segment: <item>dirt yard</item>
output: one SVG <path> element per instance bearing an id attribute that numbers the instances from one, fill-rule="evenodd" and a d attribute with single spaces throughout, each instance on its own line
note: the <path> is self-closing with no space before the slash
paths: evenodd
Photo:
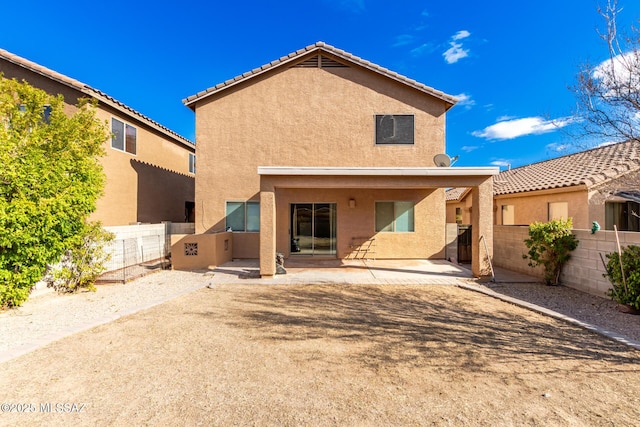
<path id="1" fill-rule="evenodd" d="M 222 285 L 213 289 L 202 289 L 164 304 L 56 342 L 23 356 L 0 365 L 0 425 L 352 425 L 450 425 L 633 426 L 640 420 L 640 353 L 590 332 L 480 294 L 449 286 L 364 286 L 314 285 L 300 286 Z"/>

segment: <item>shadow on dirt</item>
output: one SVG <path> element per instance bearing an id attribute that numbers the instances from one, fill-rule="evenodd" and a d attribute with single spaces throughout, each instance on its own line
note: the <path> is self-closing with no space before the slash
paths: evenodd
<path id="1" fill-rule="evenodd" d="M 400 286 L 392 287 L 337 285 L 246 287 L 237 292 L 235 299 L 240 307 L 229 307 L 234 315 L 224 321 L 231 326 L 248 331 L 254 336 L 257 331 L 262 340 L 283 342 L 326 339 L 328 348 L 337 345 L 351 345 L 348 356 L 374 368 L 383 365 L 401 364 L 438 366 L 444 369 L 464 368 L 471 371 L 493 371 L 505 364 L 517 366 L 522 372 L 555 373 L 553 365 L 541 362 L 576 360 L 576 369 L 594 372 L 593 368 L 583 367 L 579 361 L 598 360 L 612 362 L 611 371 L 636 369 L 640 353 L 588 331 L 487 297 L 450 287 L 428 287 Z"/>

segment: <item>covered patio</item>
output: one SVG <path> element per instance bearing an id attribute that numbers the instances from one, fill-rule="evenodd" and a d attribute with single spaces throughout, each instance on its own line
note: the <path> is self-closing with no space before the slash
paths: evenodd
<path id="1" fill-rule="evenodd" d="M 291 231 L 288 216 L 289 205 L 301 196 L 308 200 L 321 194 L 326 199 L 337 200 L 337 220 L 340 225 L 334 258 L 346 266 L 348 255 L 348 239 L 359 236 L 378 239 L 379 259 L 408 259 L 437 261 L 444 258 L 445 236 L 445 209 L 444 192 L 440 189 L 465 186 L 471 188 L 474 208 L 472 212 L 472 255 L 471 270 L 474 277 L 490 276 L 490 261 L 493 251 L 493 209 L 492 196 L 493 178 L 500 170 L 495 167 L 333 167 L 257 167 L 260 178 L 260 277 L 271 278 L 276 274 L 275 260 L 277 251 L 289 256 L 288 244 L 291 239 Z M 416 222 L 415 232 L 407 233 L 381 233 L 373 229 L 373 204 L 379 200 L 397 200 L 386 197 L 393 192 L 403 195 L 400 200 L 416 200 L 415 218 Z M 354 198 L 365 199 L 365 207 Z M 351 193 L 358 197 L 347 197 Z"/>

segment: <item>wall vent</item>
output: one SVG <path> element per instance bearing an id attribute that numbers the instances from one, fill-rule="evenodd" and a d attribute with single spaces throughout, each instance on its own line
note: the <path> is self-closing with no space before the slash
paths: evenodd
<path id="1" fill-rule="evenodd" d="M 317 55 L 310 58 L 295 65 L 294 67 L 307 68 L 348 68 L 348 66 L 329 57 L 321 55 Z"/>

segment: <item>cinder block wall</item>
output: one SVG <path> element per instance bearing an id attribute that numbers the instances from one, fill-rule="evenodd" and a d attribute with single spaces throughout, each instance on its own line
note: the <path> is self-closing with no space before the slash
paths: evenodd
<path id="1" fill-rule="evenodd" d="M 585 292 L 604 297 L 606 292 L 611 286 L 610 282 L 602 276 L 605 271 L 600 255 L 606 260 L 606 254 L 617 251 L 615 231 L 599 231 L 593 234 L 588 230 L 573 230 L 579 242 L 578 248 L 572 252 L 572 257 L 563 270 L 561 280 L 562 284 Z M 500 267 L 530 275 L 542 279 L 544 270 L 540 267 L 532 268 L 528 266 L 528 260 L 523 259 L 522 255 L 528 253 L 524 241 L 528 236 L 528 226 L 504 226 L 496 225 L 494 229 L 494 265 Z M 640 233 L 634 232 L 618 232 L 621 247 L 633 244 L 640 246 Z"/>

